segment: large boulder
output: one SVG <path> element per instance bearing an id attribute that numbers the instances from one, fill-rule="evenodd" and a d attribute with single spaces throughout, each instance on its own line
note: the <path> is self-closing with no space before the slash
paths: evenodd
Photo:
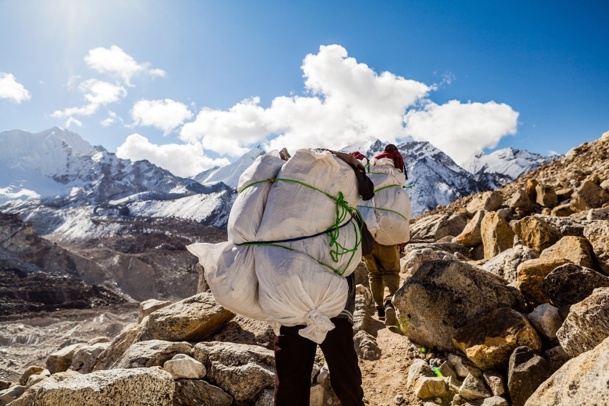
<path id="1" fill-rule="evenodd" d="M 514 243 L 514 232 L 502 216 L 497 212 L 488 212 L 485 215 L 481 223 L 481 236 L 484 249 L 484 256 L 486 259 L 491 258 L 508 249 L 513 247 Z"/>
<path id="2" fill-rule="evenodd" d="M 582 266 L 568 263 L 560 266 L 551 271 L 542 281 L 541 289 L 551 300 L 556 306 L 560 307 L 574 304 L 579 302 L 590 296 L 595 289 L 601 287 L 609 287 L 609 277 L 593 270 Z"/>
<path id="3" fill-rule="evenodd" d="M 524 308 L 524 298 L 517 289 L 504 285 L 504 281 L 493 275 L 468 264 L 453 260 L 433 260 L 422 265 L 417 271 L 394 295 L 393 302 L 397 312 L 400 328 L 411 340 L 429 347 L 435 347 L 445 350 L 453 350 L 452 337 L 457 329 L 475 320 L 496 308 L 505 306 L 520 310 Z"/>
<path id="4" fill-rule="evenodd" d="M 508 389 L 513 406 L 523 406 L 527 400 L 543 382 L 551 376 L 551 366 L 545 359 L 538 355 L 531 349 L 525 346 L 515 348 L 509 359 L 508 372 Z"/>
<path id="5" fill-rule="evenodd" d="M 557 229 L 540 218 L 535 216 L 529 216 L 514 223 L 513 227 L 516 234 L 523 242 L 527 246 L 538 252 L 540 252 L 556 243 L 562 236 Z"/>
<path id="6" fill-rule="evenodd" d="M 584 228 L 584 235 L 591 244 L 595 255 L 598 261 L 601 271 L 609 275 L 609 221 L 595 221 Z"/>
<path id="7" fill-rule="evenodd" d="M 220 388 L 200 379 L 179 379 L 175 381 L 175 389 L 174 402 L 173 406 L 229 406 L 233 405 L 233 397 Z"/>
<path id="8" fill-rule="evenodd" d="M 138 341 L 156 339 L 170 341 L 200 341 L 209 337 L 226 325 L 236 315 L 216 302 L 211 292 L 203 292 L 152 312 L 144 323 L 142 331 Z"/>
<path id="9" fill-rule="evenodd" d="M 538 258 L 538 253 L 526 246 L 521 244 L 518 244 L 507 250 L 492 258 L 482 265 L 482 269 L 500 277 L 504 279 L 509 283 L 517 281 L 517 267 L 522 263 L 528 260 Z"/>
<path id="10" fill-rule="evenodd" d="M 135 343 L 126 350 L 113 366 L 113 368 L 132 368 L 158 366 L 163 366 L 165 362 L 171 359 L 177 354 L 184 354 L 189 355 L 192 351 L 192 345 L 186 342 L 173 342 L 158 340 L 148 340 Z"/>
<path id="11" fill-rule="evenodd" d="M 454 346 L 461 351 L 480 369 L 484 371 L 506 367 L 513 350 L 520 346 L 528 346 L 537 352 L 541 351 L 541 341 L 536 331 L 526 318 L 520 313 L 508 307 L 503 307 L 494 310 L 482 317 L 456 330 L 453 339 Z"/>
<path id="12" fill-rule="evenodd" d="M 194 346 L 193 357 L 203 363 L 207 369 L 207 376 L 211 383 L 221 388 L 232 396 L 239 402 L 250 402 L 258 397 L 265 388 L 273 388 L 275 379 L 274 366 L 274 351 L 255 345 L 239 344 L 224 342 L 203 342 Z"/>
<path id="13" fill-rule="evenodd" d="M 168 372 L 155 368 L 136 368 L 134 369 L 116 369 L 71 376 L 64 379 L 51 377 L 31 387 L 17 400 L 10 405 L 15 406 L 38 405 L 53 406 L 113 406 L 117 405 L 146 406 L 150 405 L 161 406 L 172 406 L 174 390 L 174 381 Z"/>
<path id="14" fill-rule="evenodd" d="M 563 236 L 558 242 L 541 252 L 540 258 L 558 259 L 563 258 L 568 259 L 571 263 L 589 268 L 595 268 L 595 263 L 593 250 L 589 241 L 583 237 L 571 236 Z"/>
<path id="15" fill-rule="evenodd" d="M 545 277 L 552 271 L 558 267 L 568 262 L 568 260 L 559 258 L 551 259 L 546 259 L 539 258 L 522 262 L 517 269 L 517 285 L 521 292 L 531 301 L 537 304 L 546 303 L 551 301 L 542 291 L 542 284 Z"/>
<path id="16" fill-rule="evenodd" d="M 609 357 L 609 338 L 607 338 L 592 349 L 568 361 L 548 379 L 539 386 L 526 402 L 526 406 L 550 405 L 555 406 L 594 405 L 605 405 L 609 404 Z"/>
<path id="17" fill-rule="evenodd" d="M 596 288 L 589 297 L 571 307 L 568 315 L 561 327 L 557 332 L 558 339 L 561 346 L 569 356 L 574 357 L 584 352 L 592 349 L 609 336 L 609 288 Z"/>
<path id="18" fill-rule="evenodd" d="M 426 216 L 411 225 L 411 241 L 436 241 L 447 236 L 454 236 L 459 235 L 467 224 L 467 219 L 462 215 L 447 215 L 440 214 L 436 215 Z"/>
<path id="19" fill-rule="evenodd" d="M 482 221 L 486 213 L 486 210 L 479 210 L 467 224 L 461 233 L 452 239 L 452 242 L 461 244 L 467 247 L 473 247 L 478 245 L 482 243 L 481 226 Z"/>

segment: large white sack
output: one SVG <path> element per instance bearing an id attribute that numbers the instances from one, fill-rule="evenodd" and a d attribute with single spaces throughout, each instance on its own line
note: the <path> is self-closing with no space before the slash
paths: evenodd
<path id="1" fill-rule="evenodd" d="M 338 315 L 344 308 L 347 300 L 348 286 L 346 279 L 330 271 L 321 265 L 314 259 L 303 253 L 273 246 L 261 247 L 255 249 L 256 265 L 256 273 L 260 284 L 259 297 L 260 303 L 267 315 L 269 320 L 286 326 L 307 325 L 299 331 L 300 335 L 317 343 L 323 342 L 328 331 L 335 327 L 329 319 Z"/>
<path id="2" fill-rule="evenodd" d="M 259 302 L 259 285 L 254 266 L 254 247 L 244 246 L 235 246 L 231 241 L 217 244 L 197 243 L 186 246 L 187 250 L 198 257 L 200 263 L 204 268 L 206 280 L 217 302 L 221 305 L 235 313 L 251 318 L 261 320 L 267 320 L 267 317 Z"/>
<path id="3" fill-rule="evenodd" d="M 276 181 L 270 189 L 264 212 L 257 235 L 259 241 L 269 241 L 280 240 L 311 235 L 321 232 L 336 224 L 337 204 L 336 199 L 342 194 L 343 204 L 355 207 L 359 201 L 360 197 L 356 178 L 352 168 L 339 158 L 335 157 L 330 151 L 320 151 L 305 149 L 300 149 L 284 164 L 279 173 Z M 344 211 L 343 206 L 337 209 Z"/>
<path id="4" fill-rule="evenodd" d="M 359 208 L 360 212 L 374 208 L 374 221 L 370 219 L 370 214 L 366 213 L 364 220 L 371 221 L 367 225 L 376 241 L 383 245 L 393 245 L 408 242 L 410 238 L 410 228 L 409 221 L 411 217 L 411 204 L 407 192 L 403 189 L 406 179 L 404 173 L 394 168 L 392 159 L 383 158 L 378 160 L 371 160 L 370 172 L 368 175 L 375 185 L 375 194 L 372 204 L 363 201 Z"/>
<path id="5" fill-rule="evenodd" d="M 227 226 L 228 236 L 228 240 L 236 244 L 257 240 L 257 233 L 267 200 L 267 197 L 272 184 L 271 180 L 276 177 L 285 161 L 280 158 L 277 151 L 272 151 L 257 158 L 242 174 L 239 179 L 238 188 L 238 195 L 231 209 Z"/>

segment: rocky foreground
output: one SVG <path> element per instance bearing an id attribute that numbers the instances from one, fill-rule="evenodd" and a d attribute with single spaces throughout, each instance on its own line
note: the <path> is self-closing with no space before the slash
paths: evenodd
<path id="1" fill-rule="evenodd" d="M 497 191 L 470 196 L 416 218 L 412 225 L 412 241 L 405 247 L 401 271 L 403 285 L 394 297 L 399 323 L 388 337 L 386 329 L 379 331 L 364 273 L 359 269 L 355 333 L 356 350 L 360 356 L 367 401 L 371 405 L 569 405 L 609 405 L 609 132 L 598 141 L 580 146 L 561 159 L 548 164 Z M 201 278 L 197 294 L 177 302 L 150 300 L 140 303 L 138 319 L 115 336 L 107 335 L 77 342 L 66 342 L 39 365 L 28 365 L 17 379 L 0 382 L 0 405 L 271 405 L 274 378 L 273 333 L 266 325 L 237 316 L 217 304 Z M 337 405 L 329 385 L 328 372 L 320 354 L 312 381 L 312 405 Z"/>

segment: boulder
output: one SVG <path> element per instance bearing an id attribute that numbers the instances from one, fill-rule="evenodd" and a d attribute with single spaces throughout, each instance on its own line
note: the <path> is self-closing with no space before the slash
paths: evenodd
<path id="1" fill-rule="evenodd" d="M 93 372 L 89 374 L 80 374 L 59 380 L 49 378 L 30 388 L 17 400 L 10 405 L 15 406 L 38 405 L 53 406 L 107 406 L 122 405 L 145 406 L 149 405 L 162 406 L 172 406 L 174 391 L 174 381 L 169 373 L 160 369 L 150 368 L 136 368 L 132 369 L 117 369 Z"/>
<path id="2" fill-rule="evenodd" d="M 609 201 L 609 193 L 595 183 L 589 180 L 585 180 L 574 192 L 571 198 L 570 204 L 575 211 L 583 211 L 601 207 L 605 202 Z"/>
<path id="3" fill-rule="evenodd" d="M 431 244 L 415 244 L 406 247 L 405 254 L 400 261 L 400 273 L 403 278 L 407 279 L 415 273 L 421 265 L 431 260 L 447 260 L 454 259 L 451 253 L 436 248 Z"/>
<path id="4" fill-rule="evenodd" d="M 511 355 L 509 360 L 508 373 L 508 389 L 513 406 L 523 406 L 529 397 L 539 386 L 542 383 L 551 376 L 551 368 L 548 362 L 537 354 L 530 348 L 523 346 L 515 349 Z"/>
<path id="5" fill-rule="evenodd" d="M 461 351 L 480 369 L 484 371 L 507 367 L 509 358 L 515 348 L 522 346 L 530 347 L 538 353 L 541 349 L 541 341 L 536 331 L 526 318 L 520 313 L 507 307 L 503 307 L 493 310 L 482 317 L 456 330 L 453 339 L 454 346 Z"/>
<path id="6" fill-rule="evenodd" d="M 594 348 L 568 361 L 548 379 L 539 386 L 526 402 L 526 406 L 548 405 L 557 406 L 588 405 L 605 405 L 609 404 L 609 365 L 609 338 L 607 338 Z"/>
<path id="7" fill-rule="evenodd" d="M 238 402 L 246 402 L 256 398 L 266 388 L 274 387 L 275 374 L 274 369 L 274 351 L 255 345 L 238 344 L 226 342 L 202 342 L 194 346 L 193 357 L 204 364 L 207 369 L 207 378 L 213 384 L 221 388 L 228 393 Z"/>
<path id="8" fill-rule="evenodd" d="M 538 253 L 526 246 L 521 244 L 517 244 L 512 248 L 505 250 L 482 265 L 482 269 L 504 279 L 509 283 L 515 282 L 517 279 L 517 267 L 522 263 L 530 259 L 538 258 Z"/>
<path id="9" fill-rule="evenodd" d="M 609 222 L 605 221 L 594 221 L 586 226 L 584 229 L 584 235 L 592 245 L 593 250 L 602 272 L 609 275 Z"/>
<path id="10" fill-rule="evenodd" d="M 355 349 L 357 354 L 360 359 L 369 360 L 378 360 L 381 355 L 381 351 L 377 343 L 375 338 L 369 333 L 365 331 L 358 331 L 353 337 Z"/>
<path id="11" fill-rule="evenodd" d="M 140 333 L 140 326 L 138 325 L 132 324 L 125 327 L 121 333 L 113 340 L 107 348 L 100 353 L 92 370 L 102 370 L 109 369 L 136 340 Z"/>
<path id="12" fill-rule="evenodd" d="M 192 345 L 186 342 L 173 342 L 158 340 L 149 340 L 137 342 L 130 346 L 116 362 L 112 368 L 132 368 L 158 366 L 162 367 L 166 361 L 170 360 L 177 354 L 190 354 L 192 351 Z"/>
<path id="13" fill-rule="evenodd" d="M 547 303 L 545 303 L 538 306 L 528 315 L 528 319 L 538 332 L 542 334 L 546 339 L 551 341 L 556 339 L 556 332 L 561 327 L 563 320 L 559 313 L 558 308 Z"/>
<path id="14" fill-rule="evenodd" d="M 50 354 L 46 361 L 46 367 L 52 375 L 53 374 L 59 372 L 63 372 L 67 370 L 71 366 L 73 357 L 77 350 L 87 344 L 81 343 L 76 343 L 63 348 Z"/>
<path id="15" fill-rule="evenodd" d="M 535 208 L 535 203 L 531 200 L 529 196 L 524 189 L 520 189 L 515 192 L 507 202 L 507 205 L 514 210 L 519 209 L 524 213 L 528 213 L 532 212 Z"/>
<path id="16" fill-rule="evenodd" d="M 605 287 L 595 289 L 591 295 L 582 301 L 571 306 L 568 316 L 564 321 L 561 327 L 557 332 L 557 337 L 561 346 L 570 357 L 574 357 L 584 352 L 592 349 L 609 336 L 609 288 Z"/>
<path id="17" fill-rule="evenodd" d="M 482 210 L 488 212 L 497 210 L 502 206 L 503 202 L 503 194 L 499 191 L 490 191 L 477 194 L 472 198 L 466 207 L 466 210 L 470 213 L 474 214 Z"/>
<path id="18" fill-rule="evenodd" d="M 583 237 L 571 236 L 564 236 L 557 242 L 548 248 L 544 249 L 541 253 L 540 258 L 558 259 L 563 258 L 567 259 L 571 263 L 589 268 L 595 268 L 595 263 L 593 250 L 589 241 Z"/>
<path id="19" fill-rule="evenodd" d="M 524 262 L 518 266 L 517 271 L 518 279 L 517 284 L 519 289 L 528 299 L 537 304 L 548 303 L 550 300 L 541 289 L 544 278 L 552 271 L 558 267 L 568 262 L 566 259 L 546 259 L 539 258 L 530 260 Z"/>
<path id="20" fill-rule="evenodd" d="M 170 341 L 201 341 L 212 335 L 226 325 L 236 315 L 218 304 L 217 304 L 211 292 L 205 292 L 190 297 L 155 311 L 149 315 L 147 321 L 144 325 L 138 341 L 142 341 L 154 339 Z"/>
<path id="21" fill-rule="evenodd" d="M 507 306 L 518 310 L 524 307 L 523 297 L 517 289 L 504 285 L 502 280 L 495 276 L 471 265 L 454 260 L 433 260 L 422 265 L 417 271 L 395 294 L 393 300 L 402 332 L 412 340 L 427 347 L 435 347 L 449 351 L 453 349 L 452 336 L 457 329 L 477 319 L 495 308 Z"/>
<path id="22" fill-rule="evenodd" d="M 536 192 L 536 202 L 540 205 L 544 207 L 550 208 L 550 209 L 558 205 L 558 198 L 555 191 L 554 187 L 550 185 L 537 184 L 535 188 Z"/>
<path id="23" fill-rule="evenodd" d="M 568 263 L 560 266 L 551 271 L 542 281 L 541 289 L 544 294 L 548 296 L 555 305 L 559 307 L 571 305 L 579 302 L 591 295 L 595 288 L 604 287 L 609 287 L 609 277 L 593 270 L 582 266 Z"/>
<path id="24" fill-rule="evenodd" d="M 88 373 L 92 371 L 101 353 L 107 349 L 111 344 L 108 342 L 99 342 L 94 344 L 81 346 L 75 352 L 72 358 L 70 369 L 83 373 Z"/>
<path id="25" fill-rule="evenodd" d="M 165 301 L 154 299 L 149 299 L 140 303 L 139 307 L 138 322 L 140 322 L 147 316 L 154 311 L 172 304 L 172 301 Z"/>
<path id="26" fill-rule="evenodd" d="M 175 390 L 173 406 L 231 406 L 233 403 L 233 397 L 220 388 L 200 379 L 179 379 L 175 381 Z"/>
<path id="27" fill-rule="evenodd" d="M 500 216 L 497 212 L 487 212 L 484 217 L 481 224 L 481 235 L 484 248 L 484 257 L 488 259 L 493 257 L 506 250 L 513 247 L 514 243 L 514 233 L 504 218 Z"/>
<path id="28" fill-rule="evenodd" d="M 170 373 L 175 380 L 182 379 L 199 379 L 204 377 L 206 373 L 206 368 L 202 363 L 187 355 L 181 353 L 175 355 L 172 359 L 165 362 L 162 368 Z"/>
<path id="29" fill-rule="evenodd" d="M 411 241 L 436 241 L 447 236 L 454 236 L 459 235 L 467 223 L 465 216 L 461 215 L 454 215 L 456 216 L 437 214 L 439 215 L 434 215 L 426 216 L 411 225 L 410 234 L 411 232 Z"/>
<path id="30" fill-rule="evenodd" d="M 467 224 L 461 233 L 452 239 L 452 242 L 455 243 L 461 244 L 467 247 L 473 247 L 478 245 L 482 243 L 481 228 L 481 224 L 484 217 L 487 212 L 483 210 L 479 210 Z"/>
<path id="31" fill-rule="evenodd" d="M 540 252 L 556 243 L 562 236 L 558 230 L 540 218 L 534 216 L 530 216 L 515 222 L 513 226 L 516 234 L 524 244 L 536 251 Z"/>

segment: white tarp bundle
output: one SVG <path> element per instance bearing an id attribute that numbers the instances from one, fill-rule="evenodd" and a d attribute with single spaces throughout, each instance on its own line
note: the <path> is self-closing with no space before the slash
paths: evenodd
<path id="1" fill-rule="evenodd" d="M 408 242 L 410 238 L 410 230 L 409 221 L 411 217 L 411 205 L 409 197 L 403 187 L 406 180 L 405 174 L 394 167 L 393 160 L 389 158 L 371 159 L 368 176 L 374 182 L 375 194 L 374 198 L 357 207 L 365 221 L 369 230 L 379 244 L 386 245 L 393 245 Z"/>
<path id="2" fill-rule="evenodd" d="M 321 344 L 327 332 L 334 327 L 330 320 L 343 310 L 347 299 L 348 285 L 344 277 L 352 273 L 361 259 L 359 227 L 349 211 L 357 205 L 360 199 L 355 175 L 351 167 L 328 151 L 300 149 L 286 163 L 274 152 L 259 157 L 241 177 L 238 186 L 239 194 L 231 211 L 228 227 L 229 242 L 218 244 L 193 244 L 188 247 L 189 251 L 198 257 L 205 270 L 207 281 L 217 301 L 230 310 L 248 317 L 269 321 L 273 325 L 307 325 L 299 334 Z"/>

